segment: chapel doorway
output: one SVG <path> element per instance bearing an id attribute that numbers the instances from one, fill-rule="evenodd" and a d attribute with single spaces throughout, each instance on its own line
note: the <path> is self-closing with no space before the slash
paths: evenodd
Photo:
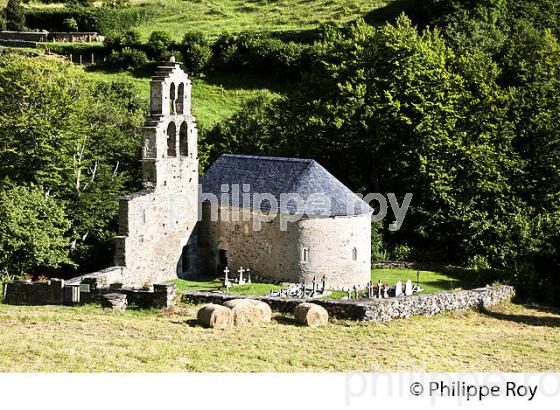
<path id="1" fill-rule="evenodd" d="M 224 269 L 228 266 L 229 258 L 229 253 L 228 251 L 223 249 L 219 249 L 218 252 L 218 259 L 217 270 L 216 274 L 218 275 L 222 275 L 224 271 Z"/>

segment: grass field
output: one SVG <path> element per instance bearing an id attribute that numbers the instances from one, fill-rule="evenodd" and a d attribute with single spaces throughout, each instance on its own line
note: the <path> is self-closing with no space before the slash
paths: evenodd
<path id="1" fill-rule="evenodd" d="M 152 31 L 160 30 L 169 32 L 176 40 L 181 39 L 185 32 L 198 30 L 210 35 L 224 32 L 255 31 L 264 32 L 273 31 L 299 30 L 315 27 L 322 22 L 335 22 L 339 24 L 360 18 L 372 11 L 386 5 L 391 0 L 260 0 L 256 1 L 236 0 L 131 0 L 132 7 L 141 7 L 149 9 L 146 20 L 136 27 L 144 40 L 148 38 Z M 63 6 L 63 2 L 51 4 L 45 4 L 32 0 L 30 7 L 50 8 Z M 5 4 L 7 0 L 0 0 L 0 4 Z M 101 5 L 99 0 L 96 5 Z"/>
<path id="2" fill-rule="evenodd" d="M 146 311 L 129 311 L 119 314 L 92 306 L 75 308 L 55 307 L 17 307 L 0 305 L 0 372 L 63 371 L 102 371 L 117 372 L 140 371 L 210 371 L 214 372 L 241 371 L 274 371 L 285 372 L 308 371 L 392 370 L 465 371 L 560 371 L 560 312 L 505 303 L 486 313 L 470 311 L 440 315 L 435 317 L 418 317 L 383 323 L 362 323 L 333 320 L 327 327 L 315 329 L 295 326 L 291 317 L 275 314 L 271 323 L 257 327 L 242 327 L 225 330 L 204 329 L 195 324 L 197 305 L 181 305 L 170 312 Z"/>

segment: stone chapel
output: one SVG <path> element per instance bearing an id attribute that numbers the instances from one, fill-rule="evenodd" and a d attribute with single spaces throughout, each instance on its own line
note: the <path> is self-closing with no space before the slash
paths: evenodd
<path id="1" fill-rule="evenodd" d="M 206 171 L 203 179 L 199 181 L 196 121 L 192 114 L 191 81 L 180 65 L 172 60 L 161 65 L 151 80 L 150 114 L 143 128 L 142 168 L 143 172 L 143 190 L 121 198 L 119 216 L 119 235 L 116 239 L 115 265 L 120 269 L 123 283 L 134 286 L 170 280 L 179 276 L 221 275 L 226 266 L 232 273 L 241 267 L 250 268 L 252 272 L 265 280 L 310 283 L 314 277 L 321 278 L 325 275 L 328 286 L 337 287 L 365 284 L 370 279 L 371 208 L 356 196 L 356 206 L 348 210 L 346 199 L 354 194 L 316 161 L 305 159 L 223 154 Z M 268 193 L 277 198 L 283 193 L 295 193 L 305 199 L 317 192 L 326 195 L 332 200 L 326 214 L 305 216 L 281 230 L 278 217 L 263 224 L 260 230 L 254 230 L 251 221 L 255 211 L 248 208 L 249 220 L 234 220 L 222 217 L 245 205 L 229 203 L 209 204 L 198 197 L 213 194 L 218 197 L 222 194 L 224 185 L 249 187 L 249 195 Z"/>

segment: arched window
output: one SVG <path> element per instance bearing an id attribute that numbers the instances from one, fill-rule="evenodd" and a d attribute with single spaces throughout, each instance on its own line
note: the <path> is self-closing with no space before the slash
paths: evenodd
<path id="1" fill-rule="evenodd" d="M 175 85 L 173 82 L 170 87 L 170 91 L 169 100 L 170 98 L 169 105 L 169 112 L 172 114 L 176 113 L 175 112 L 175 108 L 176 92 Z"/>
<path id="2" fill-rule="evenodd" d="M 357 260 L 357 248 L 355 247 L 353 248 L 352 249 L 352 260 L 355 261 Z"/>
<path id="3" fill-rule="evenodd" d="M 174 122 L 170 122 L 167 129 L 167 156 L 170 157 L 175 157 L 176 155 L 176 127 Z"/>
<path id="4" fill-rule="evenodd" d="M 188 132 L 187 123 L 183 122 L 180 127 L 179 141 L 180 153 L 181 156 L 188 156 Z"/>
<path id="5" fill-rule="evenodd" d="M 177 113 L 179 114 L 183 114 L 184 112 L 184 90 L 185 88 L 184 83 L 180 83 L 178 88 L 178 92 L 176 104 Z"/>

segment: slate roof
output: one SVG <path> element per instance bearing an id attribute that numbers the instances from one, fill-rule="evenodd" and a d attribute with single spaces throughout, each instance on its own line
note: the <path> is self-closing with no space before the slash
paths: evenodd
<path id="1" fill-rule="evenodd" d="M 280 212 L 295 214 L 307 213 L 308 215 L 341 216 L 358 215 L 373 212 L 369 206 L 317 162 L 309 159 L 223 154 L 214 162 L 206 172 L 202 181 L 202 193 L 210 193 L 219 198 L 222 193 L 221 186 L 227 184 L 231 193 L 231 185 L 239 184 L 239 207 L 243 207 L 242 195 L 244 191 L 243 184 L 247 184 L 251 187 L 249 191 L 252 205 L 254 194 L 271 194 L 280 205 L 280 194 L 298 194 L 307 205 L 302 209 L 302 204 L 298 206 L 295 200 L 290 200 Z M 309 200 L 310 194 L 323 194 L 323 205 L 315 201 Z M 260 209 L 266 211 L 270 211 L 270 201 L 261 201 Z M 233 196 L 229 195 L 230 206 L 234 200 Z"/>

